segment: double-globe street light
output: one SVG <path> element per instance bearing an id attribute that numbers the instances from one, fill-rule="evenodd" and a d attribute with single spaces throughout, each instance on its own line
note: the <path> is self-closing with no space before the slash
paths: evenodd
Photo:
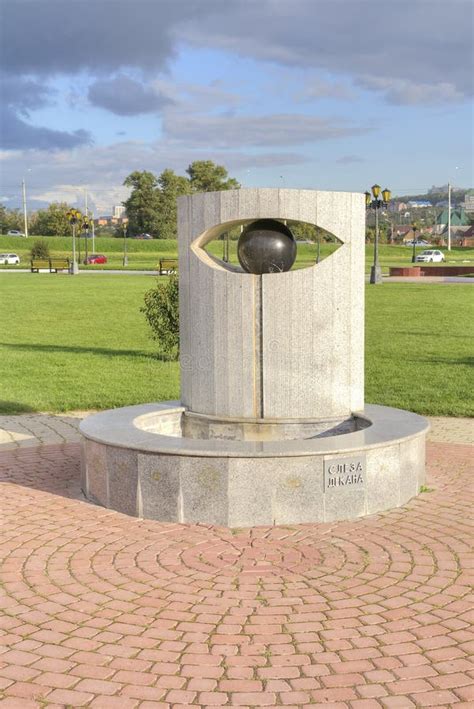
<path id="1" fill-rule="evenodd" d="M 378 249 L 379 239 L 379 210 L 387 207 L 391 197 L 391 191 L 386 188 L 383 191 L 378 184 L 374 184 L 371 189 L 372 191 L 372 196 L 369 191 L 365 192 L 366 202 L 366 208 L 375 210 L 375 229 L 374 252 L 374 261 L 370 273 L 370 284 L 382 284 L 382 273 L 379 261 Z M 381 193 L 383 199 L 378 199 Z"/>
<path id="2" fill-rule="evenodd" d="M 89 229 L 91 224 L 91 220 L 89 218 L 86 214 L 83 218 L 82 225 L 82 229 L 84 233 L 85 245 L 85 262 L 87 265 L 88 259 L 88 247 L 89 233 Z"/>
<path id="3" fill-rule="evenodd" d="M 127 228 L 128 224 L 124 222 L 122 225 L 123 233 L 123 267 L 128 266 L 127 240 Z"/>
<path id="4" fill-rule="evenodd" d="M 79 210 L 75 209 L 70 209 L 67 213 L 67 217 L 72 227 L 72 263 L 70 269 L 70 274 L 74 275 L 78 274 L 79 270 L 77 261 L 76 256 L 76 226 L 79 222 L 82 216 Z"/>

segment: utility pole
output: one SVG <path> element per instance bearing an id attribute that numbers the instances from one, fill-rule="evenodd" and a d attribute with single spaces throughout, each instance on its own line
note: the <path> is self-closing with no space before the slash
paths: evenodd
<path id="1" fill-rule="evenodd" d="M 448 183 L 448 251 L 451 251 L 451 185 L 452 184 Z"/>
<path id="2" fill-rule="evenodd" d="M 22 183 L 23 206 L 24 220 L 24 232 L 25 238 L 28 238 L 28 220 L 27 213 L 26 190 L 26 183 L 25 178 L 23 178 Z"/>

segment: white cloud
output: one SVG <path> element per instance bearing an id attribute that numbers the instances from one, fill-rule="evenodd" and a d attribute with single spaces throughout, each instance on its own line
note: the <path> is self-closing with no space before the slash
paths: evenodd
<path id="1" fill-rule="evenodd" d="M 359 79 L 358 84 L 363 88 L 377 91 L 383 93 L 388 102 L 397 105 L 414 105 L 443 104 L 449 102 L 456 102 L 460 101 L 464 98 L 462 92 L 458 90 L 454 84 L 449 82 L 440 82 L 431 84 L 403 79 L 397 79 L 382 77 L 364 76 Z"/>
<path id="2" fill-rule="evenodd" d="M 54 201 L 81 202 L 86 187 L 91 201 L 101 213 L 110 213 L 112 204 L 120 203 L 129 192 L 122 185 L 126 176 L 135 170 L 148 170 L 157 175 L 168 166 L 183 175 L 186 168 L 193 160 L 210 159 L 219 164 L 224 164 L 231 174 L 236 170 L 276 166 L 296 165 L 305 162 L 305 157 L 297 153 L 273 152 L 257 155 L 240 150 L 221 152 L 217 150 L 193 149 L 186 145 L 179 147 L 173 142 L 164 142 L 148 144 L 136 142 L 123 142 L 108 146 L 86 147 L 70 151 L 60 151 L 53 153 L 36 150 L 8 152 L 2 155 L 2 171 L 5 176 L 4 194 L 6 199 L 19 206 L 21 200 L 20 187 L 25 165 L 30 169 L 27 180 L 29 200 Z"/>
<path id="3" fill-rule="evenodd" d="M 325 98 L 333 98 L 343 100 L 351 100 L 355 98 L 355 92 L 347 85 L 340 82 L 326 80 L 319 78 L 313 78 L 308 84 L 305 91 L 300 98 L 307 100 L 311 100 Z"/>

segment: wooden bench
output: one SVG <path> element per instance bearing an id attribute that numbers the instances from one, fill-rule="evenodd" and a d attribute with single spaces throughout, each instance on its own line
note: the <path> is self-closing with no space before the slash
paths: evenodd
<path id="1" fill-rule="evenodd" d="M 31 273 L 39 273 L 40 269 L 48 269 L 50 273 L 57 273 L 60 271 L 65 270 L 69 271 L 70 267 L 70 262 L 68 258 L 55 258 L 51 259 L 31 259 Z"/>
<path id="2" fill-rule="evenodd" d="M 159 275 L 168 275 L 172 273 L 176 273 L 178 269 L 178 259 L 159 259 Z"/>

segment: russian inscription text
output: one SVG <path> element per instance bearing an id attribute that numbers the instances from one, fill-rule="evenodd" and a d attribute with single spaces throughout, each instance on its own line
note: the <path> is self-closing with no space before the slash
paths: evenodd
<path id="1" fill-rule="evenodd" d="M 365 457 L 332 459 L 324 461 L 324 487 L 325 491 L 332 488 L 336 488 L 348 486 L 355 486 L 359 488 L 365 484 L 366 461 Z"/>

